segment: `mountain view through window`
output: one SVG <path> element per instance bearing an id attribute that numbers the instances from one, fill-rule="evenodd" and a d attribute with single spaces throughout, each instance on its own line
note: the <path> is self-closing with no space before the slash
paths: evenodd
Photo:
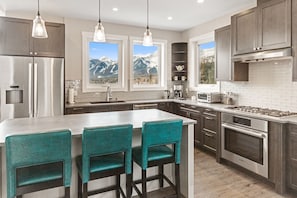
<path id="1" fill-rule="evenodd" d="M 202 84 L 215 84 L 215 42 L 214 41 L 210 42 L 201 44 L 198 45 L 199 59 L 199 64 L 200 70 L 199 68 L 200 74 L 199 83 Z"/>
<path id="2" fill-rule="evenodd" d="M 159 66 L 160 62 L 159 57 L 159 51 L 158 46 L 144 46 L 141 44 L 134 44 L 133 47 L 133 77 L 134 85 L 154 85 L 159 84 Z"/>
<path id="3" fill-rule="evenodd" d="M 114 84 L 118 83 L 119 67 L 119 61 L 118 63 L 119 57 L 119 44 L 115 43 L 109 43 L 89 42 L 89 83 L 92 84 Z"/>

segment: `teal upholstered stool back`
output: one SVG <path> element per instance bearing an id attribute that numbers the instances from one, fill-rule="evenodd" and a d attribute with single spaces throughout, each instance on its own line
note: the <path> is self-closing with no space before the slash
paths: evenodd
<path id="1" fill-rule="evenodd" d="M 133 126 L 129 124 L 127 125 L 123 125 L 103 127 L 93 128 L 85 128 L 83 132 L 82 141 L 82 158 L 83 162 L 82 173 L 82 179 L 83 183 L 89 182 L 90 164 L 90 157 L 92 157 L 117 153 L 121 153 L 121 152 L 125 153 L 125 170 L 127 175 L 131 173 L 132 144 L 132 140 Z"/>
<path id="2" fill-rule="evenodd" d="M 146 169 L 148 164 L 148 151 L 149 147 L 158 146 L 158 145 L 175 144 L 175 160 L 176 164 L 180 164 L 180 151 L 181 145 L 182 129 L 182 125 L 183 121 L 181 120 L 165 120 L 167 121 L 145 122 L 143 123 L 142 134 L 142 169 Z"/>
<path id="3" fill-rule="evenodd" d="M 22 167 L 37 165 L 62 161 L 64 162 L 63 171 L 64 182 L 64 186 L 69 187 L 71 182 L 71 174 L 72 168 L 71 163 L 71 132 L 68 130 L 61 131 L 51 132 L 34 134 L 22 135 L 15 135 L 6 137 L 5 145 L 6 147 L 6 156 L 7 178 L 7 197 L 10 198 L 14 197 L 16 193 L 16 169 Z"/>

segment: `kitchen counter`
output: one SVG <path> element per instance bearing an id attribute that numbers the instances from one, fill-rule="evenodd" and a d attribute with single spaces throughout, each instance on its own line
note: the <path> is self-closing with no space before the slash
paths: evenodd
<path id="1" fill-rule="evenodd" d="M 38 132 L 43 132 L 62 129 L 70 129 L 73 137 L 72 140 L 72 154 L 73 158 L 81 153 L 81 135 L 84 127 L 106 126 L 110 125 L 127 124 L 133 124 L 134 131 L 133 136 L 133 146 L 139 145 L 141 142 L 141 132 L 142 122 L 147 121 L 154 121 L 172 119 L 183 119 L 183 129 L 181 154 L 181 191 L 184 196 L 190 198 L 194 198 L 194 142 L 194 125 L 197 121 L 155 109 L 149 109 L 147 110 L 139 110 L 115 112 L 94 113 L 58 116 L 54 117 L 32 118 L 23 118 L 7 120 L 0 123 L 0 141 L 2 161 L 0 164 L 1 166 L 2 175 L 1 176 L 2 180 L 0 192 L 0 197 L 6 197 L 6 177 L 5 158 L 5 150 L 4 145 L 6 136 L 17 134 L 26 134 Z M 25 196 L 29 198 L 48 197 L 60 197 L 64 194 L 62 188 L 46 191 L 48 192 L 43 191 Z M 73 160 L 72 168 L 73 168 L 71 188 L 71 197 L 75 198 L 77 195 L 76 181 L 77 177 L 76 168 Z M 104 179 L 93 183 L 93 186 L 98 185 L 102 185 L 105 183 L 112 184 L 114 181 L 110 179 Z M 141 171 L 138 166 L 134 166 L 134 179 L 140 177 Z M 167 166 L 165 173 L 171 178 L 174 173 L 171 166 Z M 153 183 L 148 188 L 151 190 L 158 188 L 158 182 Z M 112 194 L 104 193 L 96 197 L 111 197 L 114 195 Z"/>
<path id="2" fill-rule="evenodd" d="M 213 104 L 199 102 L 191 100 L 167 99 L 155 99 L 153 100 L 133 100 L 122 102 L 103 103 L 97 104 L 92 104 L 88 102 L 81 103 L 67 104 L 65 106 L 66 108 L 81 107 L 97 106 L 110 105 L 130 104 L 149 103 L 170 102 L 180 103 L 185 104 L 197 106 L 206 108 L 210 108 L 216 111 L 234 114 L 244 116 L 256 118 L 285 124 L 286 123 L 297 124 L 297 115 L 292 116 L 276 117 L 259 114 L 246 112 L 238 111 L 240 110 L 228 109 L 226 107 L 234 106 L 233 105 L 229 105 L 218 103 L 211 103 Z"/>

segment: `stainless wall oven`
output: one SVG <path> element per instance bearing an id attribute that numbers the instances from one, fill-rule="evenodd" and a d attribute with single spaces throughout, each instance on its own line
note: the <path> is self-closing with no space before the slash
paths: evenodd
<path id="1" fill-rule="evenodd" d="M 221 142 L 222 158 L 226 159 L 249 170 L 266 178 L 268 178 L 268 121 L 230 114 L 228 113 L 221 113 L 222 119 L 221 131 L 222 135 Z"/>

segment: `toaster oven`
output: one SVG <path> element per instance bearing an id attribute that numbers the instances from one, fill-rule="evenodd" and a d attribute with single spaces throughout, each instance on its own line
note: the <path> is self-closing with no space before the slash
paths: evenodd
<path id="1" fill-rule="evenodd" d="M 221 94 L 217 92 L 213 92 L 209 93 L 198 93 L 197 96 L 197 100 L 198 102 L 211 103 L 220 103 L 221 101 Z"/>

